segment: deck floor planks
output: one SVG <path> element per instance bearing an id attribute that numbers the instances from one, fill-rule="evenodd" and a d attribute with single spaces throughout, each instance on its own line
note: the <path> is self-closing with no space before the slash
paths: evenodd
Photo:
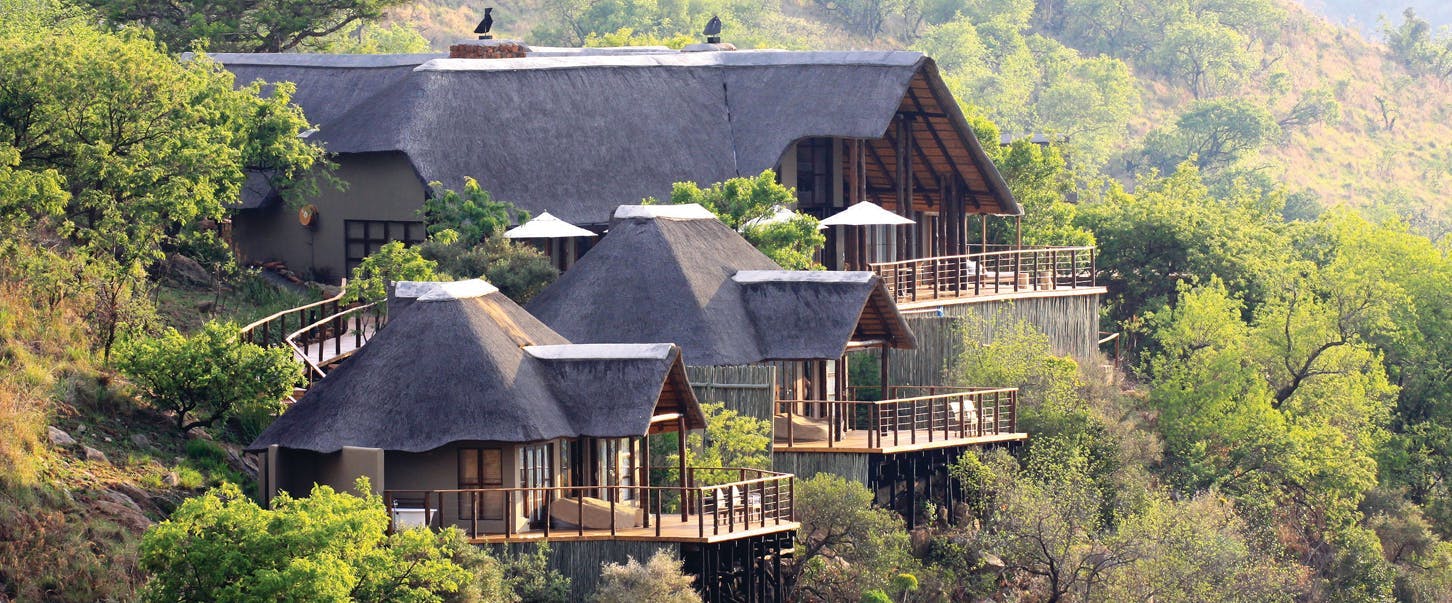
<path id="1" fill-rule="evenodd" d="M 900 431 L 895 445 L 891 434 L 884 436 L 879 447 L 868 447 L 868 430 L 851 430 L 829 447 L 827 440 L 804 441 L 798 440 L 789 446 L 783 439 L 774 441 L 773 450 L 779 452 L 860 453 L 881 453 L 885 454 L 950 447 L 975 445 L 1025 440 L 1029 436 L 1025 433 L 1013 433 L 961 438 L 944 438 L 942 432 L 934 432 L 930 440 L 928 430 L 916 430 L 916 442 L 914 443 L 910 432 Z"/>
<path id="2" fill-rule="evenodd" d="M 765 526 L 748 529 L 739 528 L 730 532 L 723 524 L 719 534 L 713 534 L 711 526 L 706 524 L 704 539 L 700 534 L 698 526 L 701 520 L 695 516 L 683 523 L 677 514 L 661 516 L 660 536 L 656 535 L 655 524 L 648 528 L 642 527 L 618 528 L 613 536 L 608 529 L 587 529 L 582 532 L 571 528 L 553 528 L 547 539 L 543 529 L 532 530 L 507 536 L 503 534 L 491 534 L 470 538 L 471 543 L 478 544 L 546 542 L 599 541 L 629 541 L 712 543 L 799 529 L 800 523 L 784 520 L 778 525 L 775 520 L 768 519 Z M 754 519 L 752 525 L 757 525 Z"/>

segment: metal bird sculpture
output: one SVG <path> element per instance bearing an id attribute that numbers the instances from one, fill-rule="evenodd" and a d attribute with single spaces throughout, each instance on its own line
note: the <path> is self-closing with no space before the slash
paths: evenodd
<path id="1" fill-rule="evenodd" d="M 721 42 L 720 34 L 722 27 L 722 23 L 718 16 L 713 16 L 708 22 L 703 33 L 707 39 L 707 43 L 717 44 Z"/>
<path id="2" fill-rule="evenodd" d="M 479 39 L 484 40 L 493 38 L 490 32 L 494 21 L 491 13 L 493 8 L 488 6 L 485 10 L 485 15 L 473 32 L 479 35 Z"/>

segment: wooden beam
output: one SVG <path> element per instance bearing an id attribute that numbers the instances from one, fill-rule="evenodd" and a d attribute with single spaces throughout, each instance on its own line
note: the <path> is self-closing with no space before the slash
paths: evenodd
<path id="1" fill-rule="evenodd" d="M 934 126 L 929 122 L 927 126 L 930 134 L 948 160 L 950 165 L 960 175 L 963 171 L 954 158 Z M 909 97 L 918 111 L 922 111 L 922 105 L 913 88 L 909 86 L 908 93 Z"/>

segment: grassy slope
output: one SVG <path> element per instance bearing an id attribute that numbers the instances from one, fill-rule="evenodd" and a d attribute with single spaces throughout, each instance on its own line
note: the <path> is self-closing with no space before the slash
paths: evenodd
<path id="1" fill-rule="evenodd" d="M 115 378 L 92 350 L 80 318 L 70 307 L 46 312 L 25 301 L 34 297 L 15 283 L 0 282 L 0 435 L 0 544 L 0 599 L 84 601 L 131 598 L 143 577 L 136 568 L 136 546 L 146 525 L 167 515 L 181 500 L 223 480 L 246 482 L 237 445 L 190 440 L 177 433 L 168 417 L 139 401 L 129 387 Z M 226 290 L 218 309 L 225 316 L 241 322 L 304 299 L 252 283 Z M 204 317 L 196 304 L 213 300 L 211 291 L 164 282 L 156 290 L 159 317 L 166 323 L 185 330 L 200 325 Z M 45 426 L 57 426 L 78 441 L 72 446 L 51 445 Z M 88 458 L 85 446 L 101 451 L 107 460 Z"/>

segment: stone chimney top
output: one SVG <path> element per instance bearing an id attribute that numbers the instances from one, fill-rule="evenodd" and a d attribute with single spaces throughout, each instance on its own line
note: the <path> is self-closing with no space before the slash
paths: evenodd
<path id="1" fill-rule="evenodd" d="M 464 58 L 485 59 L 508 58 L 524 58 L 530 49 L 523 42 L 516 40 L 504 40 L 486 39 L 484 40 L 467 40 L 451 45 L 449 49 L 449 58 Z"/>

